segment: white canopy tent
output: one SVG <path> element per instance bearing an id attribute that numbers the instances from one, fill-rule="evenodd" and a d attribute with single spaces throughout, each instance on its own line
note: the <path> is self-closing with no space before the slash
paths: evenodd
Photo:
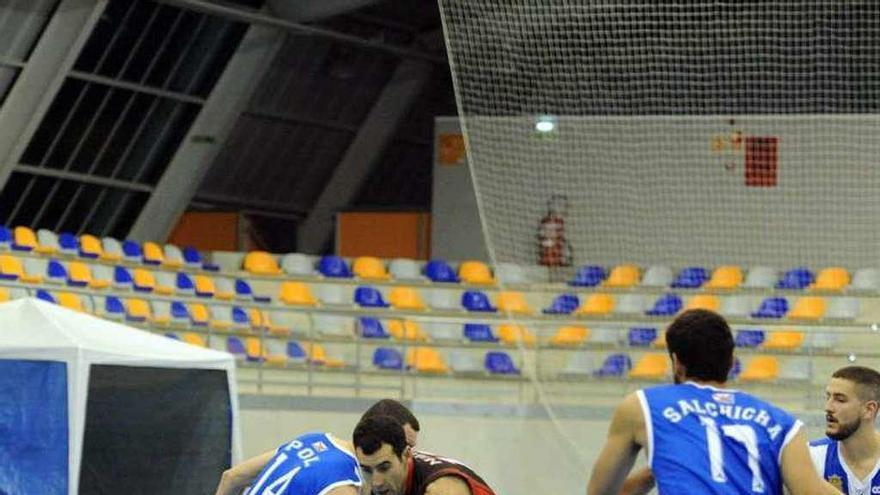
<path id="1" fill-rule="evenodd" d="M 241 450 L 233 355 L 197 347 L 34 299 L 22 299 L 0 304 L 0 432 L 11 432 L 11 437 L 0 443 L 0 494 L 32 493 L 68 495 L 83 493 L 205 493 L 212 491 L 222 468 L 241 459 Z"/>

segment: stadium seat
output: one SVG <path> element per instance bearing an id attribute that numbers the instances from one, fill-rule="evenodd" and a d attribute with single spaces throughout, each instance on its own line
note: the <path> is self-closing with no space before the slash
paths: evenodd
<path id="1" fill-rule="evenodd" d="M 485 285 L 490 285 L 495 283 L 495 280 L 489 267 L 489 266 L 482 262 L 473 260 L 467 260 L 469 261 L 464 261 L 459 265 L 458 274 L 460 280 L 465 283 Z"/>
<path id="2" fill-rule="evenodd" d="M 63 284 L 67 282 L 68 278 L 67 267 L 61 262 L 54 259 L 50 259 L 47 264 L 45 281 L 49 283 L 58 284 Z"/>
<path id="3" fill-rule="evenodd" d="M 587 352 L 576 352 L 571 354 L 571 355 L 561 373 L 561 374 L 576 377 L 584 377 L 591 376 L 594 371 L 594 363 L 592 355 Z"/>
<path id="4" fill-rule="evenodd" d="M 667 287 L 674 282 L 673 281 L 674 276 L 671 268 L 664 265 L 655 265 L 647 268 L 644 274 L 640 285 L 643 287 Z"/>
<path id="5" fill-rule="evenodd" d="M 261 317 L 258 310 L 255 315 L 256 320 L 252 319 L 252 315 L 246 309 L 239 306 L 232 306 L 228 308 L 233 328 L 241 330 L 259 329 L 261 324 Z"/>
<path id="6" fill-rule="evenodd" d="M 289 360 L 295 362 L 305 362 L 308 358 L 307 354 L 305 350 L 302 345 L 295 341 L 288 341 L 286 347 L 286 353 Z"/>
<path id="7" fill-rule="evenodd" d="M 527 328 L 521 325 L 507 324 L 501 324 L 498 328 L 498 336 L 501 343 L 509 345 L 518 345 L 521 343 L 526 346 L 531 347 L 535 346 L 537 342 L 535 335 L 530 332 Z"/>
<path id="8" fill-rule="evenodd" d="M 24 271 L 21 259 L 15 256 L 7 254 L 0 255 L 0 279 L 7 280 L 18 280 L 23 276 Z"/>
<path id="9" fill-rule="evenodd" d="M 461 341 L 463 338 L 463 334 L 462 325 L 457 323 L 446 321 L 429 321 L 424 322 L 424 326 L 431 339 L 438 340 L 450 340 Z"/>
<path id="10" fill-rule="evenodd" d="M 675 294 L 666 294 L 659 297 L 655 302 L 652 308 L 648 309 L 645 313 L 646 315 L 655 316 L 671 316 L 676 314 L 682 309 L 683 305 L 681 297 Z"/>
<path id="11" fill-rule="evenodd" d="M 628 345 L 635 347 L 644 347 L 649 346 L 656 341 L 658 332 L 657 328 L 651 327 L 634 327 L 629 329 L 628 334 Z"/>
<path id="12" fill-rule="evenodd" d="M 751 300 L 748 296 L 734 295 L 721 299 L 720 310 L 721 314 L 728 318 L 746 318 L 750 317 L 752 311 Z"/>
<path id="13" fill-rule="evenodd" d="M 593 372 L 594 376 L 601 377 L 623 377 L 629 372 L 632 367 L 632 362 L 629 356 L 625 354 L 613 354 L 606 357 L 601 367 Z"/>
<path id="14" fill-rule="evenodd" d="M 312 316 L 312 327 L 315 332 L 325 336 L 331 336 L 343 338 L 350 338 L 354 336 L 355 326 L 355 322 L 352 318 L 344 316 L 327 314 L 316 314 Z"/>
<path id="15" fill-rule="evenodd" d="M 374 351 L 372 361 L 373 365 L 378 369 L 393 370 L 403 370 L 403 357 L 398 350 L 392 348 L 380 347 Z"/>
<path id="16" fill-rule="evenodd" d="M 12 250 L 28 252 L 35 250 L 38 245 L 37 239 L 35 233 L 29 227 L 21 226 L 16 226 L 13 231 L 13 241 L 11 245 Z M 47 252 L 46 254 L 52 254 Z"/>
<path id="17" fill-rule="evenodd" d="M 219 300 L 228 301 L 234 299 L 236 295 L 235 290 L 234 283 L 231 279 L 224 277 L 215 277 L 214 282 L 216 291 L 214 297 Z"/>
<path id="18" fill-rule="evenodd" d="M 644 294 L 635 294 L 629 293 L 618 296 L 614 309 L 614 313 L 625 315 L 642 315 L 648 307 L 648 300 Z"/>
<path id="19" fill-rule="evenodd" d="M 737 289 L 743 282 L 743 274 L 742 270 L 739 266 L 729 265 L 724 265 L 716 268 L 713 272 L 711 277 L 703 287 L 707 289 Z"/>
<path id="20" fill-rule="evenodd" d="M 770 356 L 765 356 L 759 355 L 752 358 L 745 366 L 738 378 L 741 381 L 771 381 L 776 380 L 779 376 L 779 363 L 776 357 Z"/>
<path id="21" fill-rule="evenodd" d="M 182 272 L 177 272 L 175 275 L 175 293 L 183 295 L 194 295 L 195 291 L 195 286 L 193 281 L 189 274 Z"/>
<path id="22" fill-rule="evenodd" d="M 580 315 L 589 315 L 598 316 L 607 315 L 613 311 L 614 307 L 614 299 L 611 295 L 602 293 L 594 293 L 587 297 L 583 304 L 577 309 L 576 313 Z"/>
<path id="23" fill-rule="evenodd" d="M 46 229 L 39 229 L 36 233 L 37 243 L 33 250 L 35 253 L 46 255 L 55 255 L 60 251 L 60 247 L 58 237 L 53 231 Z"/>
<path id="24" fill-rule="evenodd" d="M 420 373 L 436 373 L 440 374 L 449 372 L 449 369 L 443 358 L 436 349 L 428 347 L 417 347 L 407 350 L 407 367 Z"/>
<path id="25" fill-rule="evenodd" d="M 793 350 L 798 349 L 804 345 L 805 335 L 802 331 L 773 331 L 768 333 L 761 347 L 765 349 L 784 350 Z"/>
<path id="26" fill-rule="evenodd" d="M 325 305 L 344 306 L 349 307 L 352 303 L 348 291 L 339 285 L 333 284 L 323 284 L 314 286 L 314 291 L 321 304 Z"/>
<path id="27" fill-rule="evenodd" d="M 693 266 L 691 267 L 687 267 L 681 270 L 671 285 L 672 288 L 679 288 L 692 289 L 701 287 L 709 278 L 709 275 L 704 267 Z"/>
<path id="28" fill-rule="evenodd" d="M 253 299 L 254 302 L 263 303 L 271 303 L 271 297 L 254 292 L 248 282 L 243 279 L 236 279 L 234 280 L 236 298 L 241 299 Z"/>
<path id="29" fill-rule="evenodd" d="M 764 341 L 766 337 L 766 331 L 759 329 L 739 329 L 735 336 L 735 346 L 738 347 L 752 348 L 760 346 Z"/>
<path id="30" fill-rule="evenodd" d="M 379 319 L 368 317 L 359 317 L 357 320 L 357 326 L 359 335 L 364 338 L 373 339 L 390 339 L 391 335 L 387 332 L 385 330 Z"/>
<path id="31" fill-rule="evenodd" d="M 519 375 L 520 371 L 516 366 L 512 358 L 508 353 L 501 351 L 490 351 L 485 354 L 484 363 L 485 368 L 491 375 Z"/>
<path id="32" fill-rule="evenodd" d="M 392 319 L 387 322 L 388 332 L 393 338 L 398 340 L 417 341 L 424 342 L 429 340 L 429 336 L 425 333 L 417 322 L 409 320 L 404 320 Z"/>
<path id="33" fill-rule="evenodd" d="M 459 283 L 459 279 L 455 272 L 445 261 L 435 259 L 426 263 L 424 270 L 425 275 L 433 282 L 438 283 Z"/>
<path id="34" fill-rule="evenodd" d="M 576 294 L 562 294 L 555 297 L 549 307 L 543 309 L 543 314 L 572 314 L 580 305 L 580 300 Z"/>
<path id="35" fill-rule="evenodd" d="M 126 301 L 126 320 L 134 322 L 149 322 L 152 318 L 150 305 L 146 300 L 135 298 L 131 298 Z"/>
<path id="36" fill-rule="evenodd" d="M 590 339 L 591 343 L 606 345 L 620 345 L 623 334 L 623 329 L 607 326 L 602 326 L 592 329 Z"/>
<path id="37" fill-rule="evenodd" d="M 143 259 L 143 263 L 145 264 L 158 266 L 164 264 L 165 260 L 162 248 L 154 242 L 148 242 L 143 243 L 142 247 Z"/>
<path id="38" fill-rule="evenodd" d="M 214 330 L 223 332 L 227 332 L 232 328 L 233 324 L 231 309 L 229 306 L 210 305 L 208 308 L 210 316 L 208 324 Z"/>
<path id="39" fill-rule="evenodd" d="M 35 258 L 30 257 L 22 259 L 23 272 L 19 278 L 19 281 L 23 283 L 28 283 L 39 284 L 43 282 L 43 279 L 48 270 L 48 261 L 43 258 Z"/>
<path id="40" fill-rule="evenodd" d="M 464 309 L 471 312 L 496 312 L 497 308 L 492 305 L 487 295 L 480 291 L 463 291 L 461 298 L 461 304 Z"/>
<path id="41" fill-rule="evenodd" d="M 849 286 L 850 282 L 850 274 L 845 268 L 837 267 L 828 267 L 819 272 L 814 283 L 809 288 L 810 290 L 821 291 L 828 291 L 839 292 Z"/>
<path id="42" fill-rule="evenodd" d="M 189 309 L 182 301 L 171 301 L 170 306 L 170 311 L 171 323 L 182 325 L 191 325 L 192 320 Z"/>
<path id="43" fill-rule="evenodd" d="M 0 225 L 0 251 L 10 250 L 13 240 L 13 236 L 12 232 L 9 228 L 4 225 Z"/>
<path id="44" fill-rule="evenodd" d="M 103 305 L 97 311 L 99 315 L 109 319 L 120 320 L 124 319 L 126 316 L 127 310 L 125 305 L 121 299 L 115 296 L 106 296 L 103 301 Z"/>
<path id="45" fill-rule="evenodd" d="M 830 300 L 827 311 L 824 316 L 826 319 L 849 320 L 855 319 L 859 315 L 860 307 L 858 299 L 851 297 L 835 297 Z"/>
<path id="46" fill-rule="evenodd" d="M 465 339 L 471 342 L 482 342 L 495 343 L 499 341 L 499 340 L 493 333 L 490 325 L 486 324 L 470 323 L 465 323 L 463 327 L 463 335 Z"/>
<path id="47" fill-rule="evenodd" d="M 126 261 L 136 263 L 143 263 L 143 252 L 141 246 L 137 242 L 130 240 L 125 240 L 122 245 L 123 253 L 123 259 Z"/>
<path id="48" fill-rule="evenodd" d="M 101 256 L 102 260 L 114 263 L 122 261 L 124 254 L 123 255 L 122 243 L 118 240 L 112 237 L 103 237 L 101 240 L 103 252 Z"/>
<path id="49" fill-rule="evenodd" d="M 154 275 L 156 283 L 154 290 L 155 293 L 161 295 L 172 295 L 176 290 L 176 286 L 177 278 L 175 273 L 169 272 L 161 271 L 159 272 L 154 272 Z"/>
<path id="50" fill-rule="evenodd" d="M 287 358 L 285 350 L 275 339 L 262 341 L 258 338 L 254 337 L 250 337 L 244 342 L 250 353 L 255 353 L 260 356 L 265 364 L 269 366 L 279 367 L 283 367 L 287 365 Z"/>
<path id="51" fill-rule="evenodd" d="M 205 257 L 195 248 L 190 246 L 187 246 L 182 249 L 183 264 L 191 268 L 200 268 L 206 271 L 216 272 L 220 271 L 220 266 L 206 261 Z"/>
<path id="52" fill-rule="evenodd" d="M 527 302 L 523 293 L 514 291 L 502 291 L 498 293 L 496 300 L 496 305 L 499 311 L 507 313 L 520 314 L 533 314 L 534 312 Z"/>
<path id="53" fill-rule="evenodd" d="M 207 344 L 203 336 L 192 332 L 183 333 L 182 338 L 183 342 L 192 345 L 204 348 L 207 348 Z"/>
<path id="54" fill-rule="evenodd" d="M 760 289 L 769 289 L 773 287 L 776 281 L 777 273 L 776 269 L 764 266 L 757 266 L 750 269 L 742 286 L 745 288 Z"/>
<path id="55" fill-rule="evenodd" d="M 53 294 L 49 291 L 44 289 L 37 289 L 34 294 L 34 297 L 49 303 L 57 304 L 57 300 Z"/>
<path id="56" fill-rule="evenodd" d="M 196 297 L 210 298 L 214 296 L 216 289 L 212 278 L 205 275 L 195 275 L 191 278 L 193 279 L 194 290 Z"/>
<path id="57" fill-rule="evenodd" d="M 363 256 L 355 259 L 352 266 L 352 269 L 355 276 L 361 279 L 368 280 L 389 280 L 390 276 L 387 271 L 383 261 L 375 257 Z"/>
<path id="58" fill-rule="evenodd" d="M 88 234 L 84 234 L 79 237 L 79 251 L 78 253 L 80 257 L 91 259 L 98 259 L 102 257 L 103 253 L 103 248 L 100 240 L 95 236 Z"/>
<path id="59" fill-rule="evenodd" d="M 389 302 L 392 307 L 399 310 L 407 310 L 422 311 L 427 309 L 427 308 L 417 290 L 410 287 L 398 286 L 392 288 L 389 293 Z"/>
<path id="60" fill-rule="evenodd" d="M 754 318 L 771 318 L 775 319 L 782 318 L 788 311 L 788 301 L 783 297 L 768 297 L 762 301 L 757 311 L 754 312 L 750 315 Z"/>
<path id="61" fill-rule="evenodd" d="M 177 341 L 182 342 L 182 341 L 181 337 L 174 332 L 167 332 L 163 335 L 167 338 Z"/>
<path id="62" fill-rule="evenodd" d="M 59 253 L 68 256 L 77 256 L 79 253 L 79 242 L 76 236 L 69 232 L 61 232 L 58 236 Z"/>
<path id="63" fill-rule="evenodd" d="M 794 306 L 788 314 L 788 319 L 801 320 L 818 320 L 824 317 L 827 307 L 827 303 L 825 298 L 812 296 L 801 297 L 796 300 Z"/>
<path id="64" fill-rule="evenodd" d="M 256 308 L 246 308 L 236 307 L 241 309 L 246 314 L 250 327 L 256 330 L 260 331 L 269 329 L 265 320 L 267 313 Z"/>
<path id="65" fill-rule="evenodd" d="M 165 326 L 171 324 L 171 302 L 164 300 L 153 300 L 150 301 L 153 318 L 153 324 Z"/>
<path id="66" fill-rule="evenodd" d="M 569 285 L 579 287 L 595 287 L 601 284 L 607 276 L 607 273 L 604 267 L 596 265 L 586 265 L 579 268 L 575 274 L 574 278 L 568 282 Z"/>
<path id="67" fill-rule="evenodd" d="M 873 268 L 869 268 L 865 269 L 859 269 L 854 273 L 850 289 L 864 291 L 873 291 L 880 288 L 880 270 Z"/>
<path id="68" fill-rule="evenodd" d="M 779 376 L 780 379 L 788 381 L 803 381 L 810 380 L 811 376 L 811 360 L 807 359 L 789 359 L 784 362 L 780 369 Z"/>
<path id="69" fill-rule="evenodd" d="M 323 277 L 332 278 L 352 278 L 353 276 L 345 260 L 338 256 L 332 255 L 326 255 L 321 257 L 318 264 L 318 270 Z"/>
<path id="70" fill-rule="evenodd" d="M 236 336 L 228 336 L 226 339 L 226 351 L 233 355 L 238 359 L 247 361 L 251 360 L 243 340 Z"/>
<path id="71" fill-rule="evenodd" d="M 93 289 L 104 289 L 110 287 L 111 281 L 107 279 L 97 279 L 92 276 L 91 268 L 88 265 L 78 261 L 71 261 L 68 265 L 68 285 L 75 286 L 87 286 Z"/>
<path id="72" fill-rule="evenodd" d="M 291 328 L 283 323 L 281 318 L 277 318 L 278 312 L 270 311 L 261 311 L 263 327 L 270 333 L 276 335 L 287 335 L 291 333 Z"/>
<path id="73" fill-rule="evenodd" d="M 590 330 L 585 327 L 568 325 L 566 326 L 560 327 L 550 340 L 549 343 L 555 346 L 580 346 L 589 338 Z"/>
<path id="74" fill-rule="evenodd" d="M 814 274 L 807 267 L 798 267 L 785 272 L 775 286 L 778 289 L 784 289 L 799 290 L 804 289 L 811 285 L 814 282 L 815 278 Z"/>
<path id="75" fill-rule="evenodd" d="M 69 292 L 59 292 L 56 296 L 57 303 L 61 306 L 78 312 L 87 312 L 80 295 Z"/>
<path id="76" fill-rule="evenodd" d="M 403 281 L 420 281 L 424 279 L 420 272 L 418 263 L 413 260 L 402 258 L 397 258 L 390 261 L 388 269 L 390 273 L 395 279 Z"/>
<path id="77" fill-rule="evenodd" d="M 429 291 L 429 303 L 432 309 L 444 311 L 462 311 L 461 300 L 457 293 L 451 290 L 437 289 Z"/>
<path id="78" fill-rule="evenodd" d="M 204 304 L 198 303 L 189 303 L 188 310 L 190 316 L 191 324 L 195 326 L 208 326 L 211 319 L 209 310 Z"/>
<path id="79" fill-rule="evenodd" d="M 134 282 L 132 273 L 125 267 L 121 266 L 116 266 L 112 268 L 113 273 L 112 280 L 112 286 L 118 290 L 126 290 L 133 289 L 133 284 Z"/>
<path id="80" fill-rule="evenodd" d="M 514 285 L 519 284 L 527 284 L 529 281 L 524 268 L 518 264 L 502 262 L 496 265 L 495 275 L 500 282 L 504 284 Z"/>
<path id="81" fill-rule="evenodd" d="M 485 369 L 482 364 L 477 362 L 472 353 L 464 350 L 451 350 L 448 355 L 448 364 L 452 371 L 458 374 L 467 375 L 481 375 L 485 373 Z"/>
<path id="82" fill-rule="evenodd" d="M 612 269 L 608 277 L 602 284 L 604 287 L 615 288 L 626 288 L 634 286 L 639 283 L 640 275 L 640 269 L 634 265 L 618 265 Z"/>
<path id="83" fill-rule="evenodd" d="M 164 260 L 163 265 L 170 268 L 177 269 L 181 269 L 186 264 L 181 249 L 177 246 L 173 244 L 165 244 L 162 248 Z"/>
<path id="84" fill-rule="evenodd" d="M 718 313 L 720 308 L 720 301 L 717 296 L 705 294 L 698 294 L 689 299 L 685 307 L 686 310 L 701 309 L 712 311 Z"/>
<path id="85" fill-rule="evenodd" d="M 384 299 L 379 289 L 368 286 L 357 286 L 354 292 L 354 303 L 361 307 L 378 308 L 386 308 L 390 306 Z"/>
<path id="86" fill-rule="evenodd" d="M 629 377 L 633 379 L 650 380 L 658 380 L 665 379 L 669 373 L 669 356 L 663 353 L 648 353 L 638 360 L 635 365 L 629 373 Z"/>
<path id="87" fill-rule="evenodd" d="M 321 365 L 330 368 L 341 368 L 346 366 L 345 361 L 330 357 L 327 353 L 325 348 L 319 343 L 312 342 L 306 344 L 305 348 L 309 361 L 317 365 Z"/>
<path id="88" fill-rule="evenodd" d="M 263 251 L 251 251 L 246 254 L 244 258 L 243 265 L 244 270 L 252 274 L 259 275 L 279 275 L 281 271 L 273 255 Z"/>
<path id="89" fill-rule="evenodd" d="M 308 255 L 297 253 L 289 253 L 281 257 L 281 267 L 285 274 L 304 277 L 313 277 L 316 275 L 314 263 Z"/>

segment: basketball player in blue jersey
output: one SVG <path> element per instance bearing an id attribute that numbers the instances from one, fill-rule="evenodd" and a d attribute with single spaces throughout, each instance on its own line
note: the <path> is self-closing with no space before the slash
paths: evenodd
<path id="1" fill-rule="evenodd" d="M 605 445 L 594 466 L 587 491 L 588 495 L 617 495 L 640 449 L 644 446 L 660 495 L 683 494 L 719 495 L 748 494 L 782 495 L 785 486 L 792 495 L 838 494 L 835 488 L 820 478 L 812 464 L 801 422 L 779 408 L 745 393 L 724 388 L 733 360 L 734 341 L 729 326 L 721 316 L 707 310 L 689 310 L 675 319 L 665 334 L 674 372 L 675 384 L 648 388 L 629 395 L 621 402 L 613 416 Z"/>
<path id="2" fill-rule="evenodd" d="M 818 473 L 842 492 L 849 495 L 880 495 L 880 435 L 874 426 L 880 407 L 880 373 L 872 369 L 859 366 L 851 366 L 836 370 L 826 388 L 826 400 L 825 405 L 827 438 L 810 443 L 810 453 Z"/>

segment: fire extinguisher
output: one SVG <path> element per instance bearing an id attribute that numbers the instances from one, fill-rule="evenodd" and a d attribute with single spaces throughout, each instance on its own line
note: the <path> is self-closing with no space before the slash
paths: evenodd
<path id="1" fill-rule="evenodd" d="M 539 252 L 538 264 L 546 266 L 570 266 L 572 262 L 572 250 L 566 239 L 565 232 L 565 223 L 564 216 L 567 210 L 567 200 L 564 196 L 554 195 L 548 202 L 548 212 L 540 221 L 538 230 Z"/>

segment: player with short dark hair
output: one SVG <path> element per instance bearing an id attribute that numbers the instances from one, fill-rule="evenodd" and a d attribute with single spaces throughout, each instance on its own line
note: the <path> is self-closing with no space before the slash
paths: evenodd
<path id="1" fill-rule="evenodd" d="M 401 403 L 395 400 L 386 398 L 379 401 L 373 405 L 362 415 L 361 419 L 378 416 L 390 416 L 399 422 L 403 427 L 408 445 L 415 448 L 417 441 L 417 436 L 420 430 L 420 424 L 418 420 L 410 410 Z"/>

